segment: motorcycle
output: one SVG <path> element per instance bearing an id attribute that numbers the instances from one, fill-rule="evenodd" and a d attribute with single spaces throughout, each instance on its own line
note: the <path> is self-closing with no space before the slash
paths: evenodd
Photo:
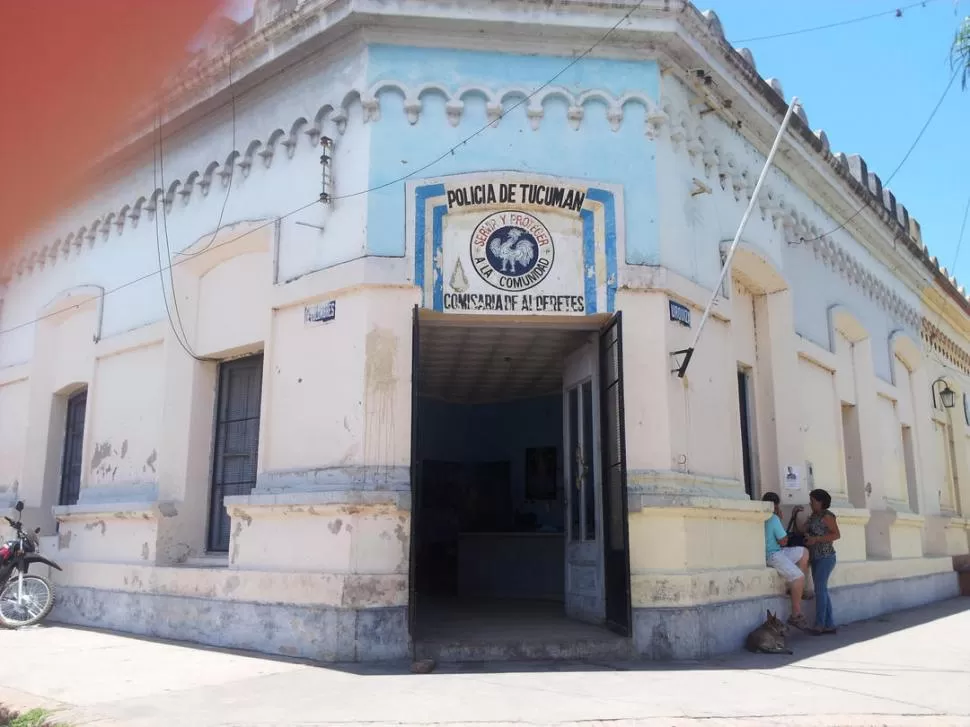
<path id="1" fill-rule="evenodd" d="M 60 571 L 60 566 L 38 554 L 40 527 L 31 532 L 24 529 L 21 520 L 24 503 L 18 500 L 15 508 L 19 514 L 16 521 L 7 516 L 3 517 L 15 531 L 15 538 L 0 545 L 0 626 L 13 629 L 34 625 L 43 620 L 52 610 L 54 603 L 54 588 L 48 579 L 36 574 L 27 573 L 31 564 L 42 563 Z"/>

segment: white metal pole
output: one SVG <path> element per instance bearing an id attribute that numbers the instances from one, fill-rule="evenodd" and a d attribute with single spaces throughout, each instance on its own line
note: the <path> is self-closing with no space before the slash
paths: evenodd
<path id="1" fill-rule="evenodd" d="M 679 377 L 683 378 L 692 357 L 702 331 L 719 294 L 722 288 L 724 280 L 730 270 L 733 257 L 749 218 L 757 201 L 761 188 L 773 161 L 791 117 L 795 106 L 798 102 L 798 98 L 794 96 L 782 121 L 782 122 L 751 196 L 748 206 L 741 220 L 723 265 L 719 278 L 699 323 L 690 347 L 684 350 L 684 359 L 677 371 Z"/>

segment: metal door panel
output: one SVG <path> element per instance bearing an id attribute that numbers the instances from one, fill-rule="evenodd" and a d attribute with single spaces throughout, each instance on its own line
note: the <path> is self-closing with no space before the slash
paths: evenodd
<path id="1" fill-rule="evenodd" d="M 603 451 L 602 466 L 604 526 L 603 545 L 606 623 L 613 630 L 623 635 L 630 635 L 632 623 L 630 583 L 628 508 L 625 452 L 625 418 L 623 394 L 622 329 L 621 313 L 617 313 L 600 333 L 600 397 L 602 413 Z"/>
<path id="2" fill-rule="evenodd" d="M 602 528 L 601 520 L 599 431 L 598 402 L 599 394 L 596 385 L 596 347 L 591 341 L 566 358 L 563 384 L 564 392 L 564 488 L 567 510 L 565 548 L 565 598 L 567 616 L 600 624 L 606 615 L 603 594 L 603 570 L 601 538 Z"/>
<path id="3" fill-rule="evenodd" d="M 412 332 L 412 371 L 411 394 L 411 464 L 410 468 L 411 484 L 411 522 L 409 552 L 409 579 L 408 624 L 413 644 L 417 615 L 417 601 L 416 597 L 417 585 L 416 575 L 417 565 L 417 522 L 420 509 L 420 482 L 421 470 L 418 445 L 419 403 L 420 339 L 420 307 L 416 305 L 413 309 Z"/>

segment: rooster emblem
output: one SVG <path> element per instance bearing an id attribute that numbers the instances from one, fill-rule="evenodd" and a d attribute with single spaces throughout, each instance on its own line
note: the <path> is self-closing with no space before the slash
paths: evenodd
<path id="1" fill-rule="evenodd" d="M 528 269 L 534 261 L 536 252 L 534 243 L 527 235 L 524 239 L 525 231 L 517 227 L 512 227 L 503 240 L 500 235 L 496 235 L 489 243 L 489 250 L 494 257 L 501 262 L 501 272 L 505 274 L 516 275 L 518 266 Z"/>

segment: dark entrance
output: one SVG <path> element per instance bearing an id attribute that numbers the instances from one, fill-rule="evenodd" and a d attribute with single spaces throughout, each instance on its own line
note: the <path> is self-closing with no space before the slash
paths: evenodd
<path id="1" fill-rule="evenodd" d="M 751 379 L 749 371 L 745 369 L 738 369 L 738 384 L 740 425 L 742 445 L 743 474 L 745 491 L 748 496 L 753 498 L 755 494 L 754 490 L 753 471 L 750 392 L 751 388 Z"/>
<path id="2" fill-rule="evenodd" d="M 602 656 L 621 657 L 629 648 L 629 637 L 631 622 L 620 316 L 601 316 L 569 321 L 437 314 L 415 308 L 413 330 L 412 429 L 412 509 L 409 622 L 416 653 L 448 660 L 455 654 L 472 655 L 530 654 L 529 658 L 571 658 L 578 643 Z M 585 523 L 584 536 L 575 541 L 570 518 Z M 583 447 L 570 435 L 580 431 L 586 433 Z M 581 448 L 582 476 L 573 462 Z"/>
<path id="3" fill-rule="evenodd" d="M 81 472 L 82 468 L 82 452 L 87 390 L 85 389 L 70 396 L 67 403 L 65 435 L 58 503 L 61 506 L 68 506 L 77 504 L 79 497 Z"/>
<path id="4" fill-rule="evenodd" d="M 221 363 L 219 373 L 219 387 L 216 420 L 209 525 L 208 550 L 214 552 L 228 552 L 230 538 L 230 519 L 224 505 L 224 497 L 250 494 L 256 482 L 263 356 L 260 354 Z"/>

